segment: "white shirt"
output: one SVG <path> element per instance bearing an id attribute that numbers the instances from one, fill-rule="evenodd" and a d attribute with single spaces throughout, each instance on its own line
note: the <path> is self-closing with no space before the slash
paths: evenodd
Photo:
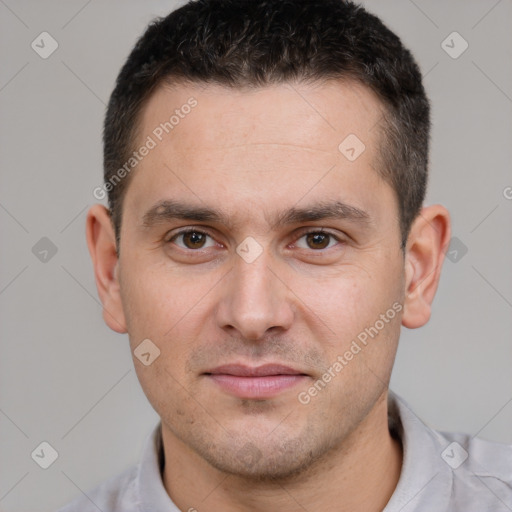
<path id="1" fill-rule="evenodd" d="M 487 441 L 464 434 L 441 433 L 425 425 L 411 410 L 406 402 L 390 391 L 388 405 L 388 415 L 390 431 L 401 440 L 404 454 L 400 478 L 396 488 L 383 512 L 512 512 L 512 446 Z M 160 422 L 147 440 L 139 463 L 87 493 L 63 508 L 58 512 L 160 512 L 180 512 L 167 493 L 162 481 L 163 455 Z M 201 504 L 195 504 L 196 508 L 207 511 L 207 507 L 199 508 Z"/>

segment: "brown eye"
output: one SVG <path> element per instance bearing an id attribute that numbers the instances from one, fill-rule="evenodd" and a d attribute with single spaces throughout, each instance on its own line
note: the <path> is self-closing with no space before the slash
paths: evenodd
<path id="1" fill-rule="evenodd" d="M 196 230 L 187 230 L 178 233 L 172 237 L 169 241 L 170 243 L 174 243 L 183 249 L 187 249 L 194 250 L 210 247 L 215 245 L 215 243 L 207 233 Z"/>
<path id="2" fill-rule="evenodd" d="M 321 230 L 317 230 L 315 231 L 310 231 L 305 233 L 295 242 L 295 246 L 301 249 L 307 249 L 317 251 L 327 250 L 333 248 L 338 245 L 342 245 L 342 240 L 332 233 Z"/>
<path id="3" fill-rule="evenodd" d="M 187 248 L 194 249 L 202 248 L 204 245 L 207 236 L 203 233 L 195 232 L 189 232 L 184 234 L 183 235 L 183 241 Z"/>
<path id="4" fill-rule="evenodd" d="M 310 233 L 306 235 L 306 239 L 308 246 L 312 249 L 322 249 L 326 248 L 329 244 L 331 236 L 328 234 L 318 232 L 316 233 Z"/>

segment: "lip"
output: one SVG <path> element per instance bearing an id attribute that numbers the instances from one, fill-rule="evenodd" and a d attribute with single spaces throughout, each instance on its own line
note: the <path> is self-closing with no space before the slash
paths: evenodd
<path id="1" fill-rule="evenodd" d="M 253 399 L 260 399 L 271 398 L 303 381 L 308 376 L 298 370 L 279 364 L 267 364 L 257 367 L 253 367 L 237 364 L 229 364 L 217 367 L 204 373 L 204 375 L 225 391 L 240 398 Z"/>

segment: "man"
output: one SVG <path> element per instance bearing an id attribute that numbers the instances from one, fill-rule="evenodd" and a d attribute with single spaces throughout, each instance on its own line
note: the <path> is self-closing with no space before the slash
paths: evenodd
<path id="1" fill-rule="evenodd" d="M 428 164 L 429 106 L 416 62 L 395 35 L 362 8 L 341 0 L 202 0 L 190 2 L 150 26 L 135 47 L 121 71 L 106 114 L 104 134 L 105 186 L 96 193 L 108 193 L 109 210 L 96 204 L 87 217 L 87 237 L 106 323 L 118 333 L 128 333 L 138 379 L 161 421 L 148 439 L 140 464 L 78 499 L 63 511 L 298 511 L 374 512 L 425 511 L 494 512 L 512 510 L 512 448 L 462 435 L 442 434 L 426 427 L 388 387 L 401 327 L 417 328 L 427 324 L 450 236 L 449 214 L 442 205 L 424 206 Z"/>

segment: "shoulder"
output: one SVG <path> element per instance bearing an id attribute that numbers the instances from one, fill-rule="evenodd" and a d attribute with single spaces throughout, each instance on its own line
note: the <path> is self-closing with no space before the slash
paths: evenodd
<path id="1" fill-rule="evenodd" d="M 138 501 L 135 486 L 137 470 L 137 466 L 133 466 L 123 472 L 105 481 L 92 490 L 83 492 L 79 497 L 62 508 L 57 512 L 98 512 L 99 509 L 103 512 L 136 512 Z"/>
<path id="2" fill-rule="evenodd" d="M 493 503 L 492 511 L 497 510 L 509 510 L 512 505 L 512 445 L 498 443 L 472 437 L 466 434 L 442 432 L 438 433 L 446 440 L 446 446 L 442 453 L 442 457 L 452 469 L 454 474 L 453 486 L 454 494 L 461 499 L 471 500 L 471 506 L 480 505 L 482 511 L 492 510 L 484 507 L 486 503 Z"/>
<path id="3" fill-rule="evenodd" d="M 455 512 L 512 512 L 512 445 L 496 443 L 472 436 L 468 434 L 439 431 L 424 422 L 416 415 L 405 401 L 394 393 L 390 393 L 388 414 L 390 431 L 401 440 L 404 453 L 402 471 L 398 485 L 386 511 L 398 511 L 414 499 L 418 507 L 410 510 L 449 510 Z"/>

